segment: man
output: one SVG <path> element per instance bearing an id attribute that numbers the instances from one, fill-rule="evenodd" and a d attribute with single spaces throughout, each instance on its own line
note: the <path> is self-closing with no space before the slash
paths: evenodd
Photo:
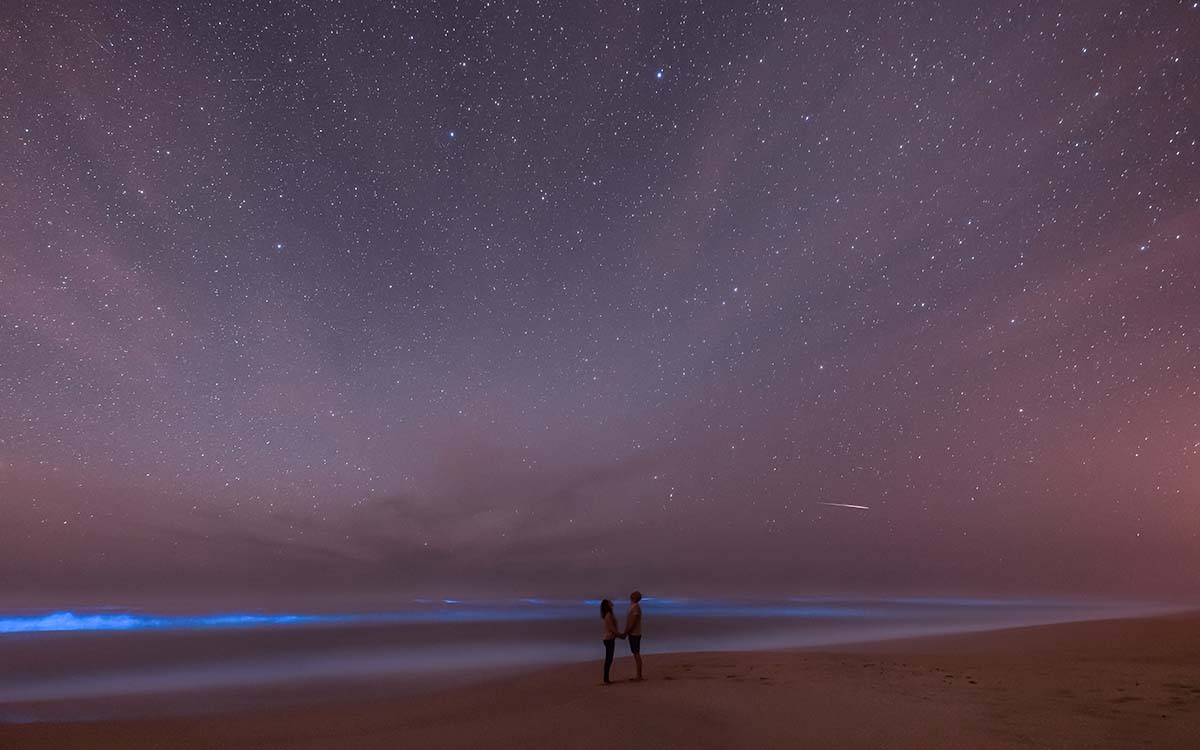
<path id="1" fill-rule="evenodd" d="M 642 597 L 640 591 L 635 591 L 629 596 L 630 604 L 627 612 L 626 625 L 622 638 L 627 638 L 630 651 L 636 661 L 636 680 L 640 682 L 643 678 L 643 664 L 640 652 L 642 613 L 641 615 L 640 601 Z"/>

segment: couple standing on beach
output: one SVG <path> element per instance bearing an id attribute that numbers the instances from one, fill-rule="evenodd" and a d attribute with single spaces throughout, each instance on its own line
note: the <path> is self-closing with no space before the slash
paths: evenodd
<path id="1" fill-rule="evenodd" d="M 610 669 L 614 658 L 615 638 L 628 639 L 629 649 L 635 660 L 637 673 L 636 680 L 642 680 L 642 659 L 640 654 L 641 630 L 641 612 L 640 603 L 642 596 L 638 590 L 630 594 L 625 627 L 623 631 L 619 629 L 611 600 L 603 599 L 600 604 L 600 611 L 603 624 L 603 641 L 605 649 L 604 676 L 604 684 L 612 684 L 610 678 Z"/>

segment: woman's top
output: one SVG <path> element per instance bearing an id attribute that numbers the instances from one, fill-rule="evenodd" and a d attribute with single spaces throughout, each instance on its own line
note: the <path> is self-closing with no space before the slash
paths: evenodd
<path id="1" fill-rule="evenodd" d="M 612 612 L 607 612 L 603 618 L 603 633 L 602 640 L 611 640 L 616 638 L 619 633 L 617 621 Z"/>

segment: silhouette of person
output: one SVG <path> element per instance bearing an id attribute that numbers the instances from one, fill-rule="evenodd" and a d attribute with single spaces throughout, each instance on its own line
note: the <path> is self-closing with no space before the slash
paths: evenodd
<path id="1" fill-rule="evenodd" d="M 641 628 L 642 622 L 642 615 L 640 603 L 642 596 L 641 592 L 636 590 L 629 595 L 630 603 L 627 613 L 625 629 L 621 637 L 627 637 L 630 651 L 636 661 L 636 680 L 643 680 L 643 663 L 640 650 L 642 632 Z"/>
<path id="2" fill-rule="evenodd" d="M 603 623 L 602 639 L 605 648 L 604 677 L 604 684 L 611 684 L 610 675 L 610 670 L 614 659 L 615 639 L 626 637 L 619 630 L 618 624 L 614 614 L 612 601 L 604 598 L 600 604 L 600 612 Z"/>

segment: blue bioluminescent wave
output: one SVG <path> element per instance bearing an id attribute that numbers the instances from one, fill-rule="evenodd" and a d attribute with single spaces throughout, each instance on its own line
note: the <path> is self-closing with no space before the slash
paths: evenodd
<path id="1" fill-rule="evenodd" d="M 288 625 L 348 622 L 344 615 L 261 614 L 246 614 L 230 613 L 194 616 L 153 615 L 130 613 L 108 613 L 80 614 L 70 611 L 60 611 L 41 615 L 27 615 L 0 617 L 0 633 L 52 632 L 61 631 L 83 631 L 161 629 L 191 629 L 249 627 L 269 625 Z"/>
<path id="2" fill-rule="evenodd" d="M 190 630 L 315 626 L 336 626 L 571 619 L 589 617 L 598 600 L 568 601 L 527 598 L 509 602 L 474 603 L 454 599 L 418 600 L 416 609 L 384 612 L 306 613 L 233 612 L 180 615 L 104 611 L 94 612 L 59 611 L 33 614 L 0 614 L 0 634 L 83 631 Z M 705 618 L 744 618 L 855 619 L 906 620 L 910 609 L 927 609 L 930 605 L 990 608 L 1003 606 L 1003 599 L 910 599 L 844 600 L 817 598 L 761 602 L 663 599 L 645 598 L 646 604 L 653 606 L 657 616 Z M 1039 606 L 1073 606 L 1068 602 L 1040 601 Z M 1027 599 L 1009 603 L 1018 607 L 1032 604 Z"/>
<path id="3" fill-rule="evenodd" d="M 43 614 L 0 616 L 0 634 L 83 631 L 192 630 L 304 626 L 410 624 L 447 622 L 540 620 L 569 617 L 570 613 L 560 608 L 537 609 L 529 608 L 456 608 L 451 609 L 419 610 L 401 612 L 308 614 L 302 613 L 220 613 L 201 615 L 171 615 L 130 613 L 78 613 L 71 611 L 60 611 Z M 752 617 L 815 617 L 856 616 L 855 611 L 813 607 L 734 607 L 718 605 L 705 605 L 670 610 L 669 615 Z"/>
<path id="4" fill-rule="evenodd" d="M 76 613 L 69 610 L 36 615 L 0 616 L 0 634 L 13 633 L 84 631 L 190 630 L 329 625 L 355 625 L 517 620 L 546 619 L 558 616 L 554 613 L 540 613 L 532 611 L 474 610 L 457 608 L 452 611 L 415 610 L 406 612 L 321 614 L 259 613 L 219 613 L 203 615 L 164 615 L 133 613 Z"/>

